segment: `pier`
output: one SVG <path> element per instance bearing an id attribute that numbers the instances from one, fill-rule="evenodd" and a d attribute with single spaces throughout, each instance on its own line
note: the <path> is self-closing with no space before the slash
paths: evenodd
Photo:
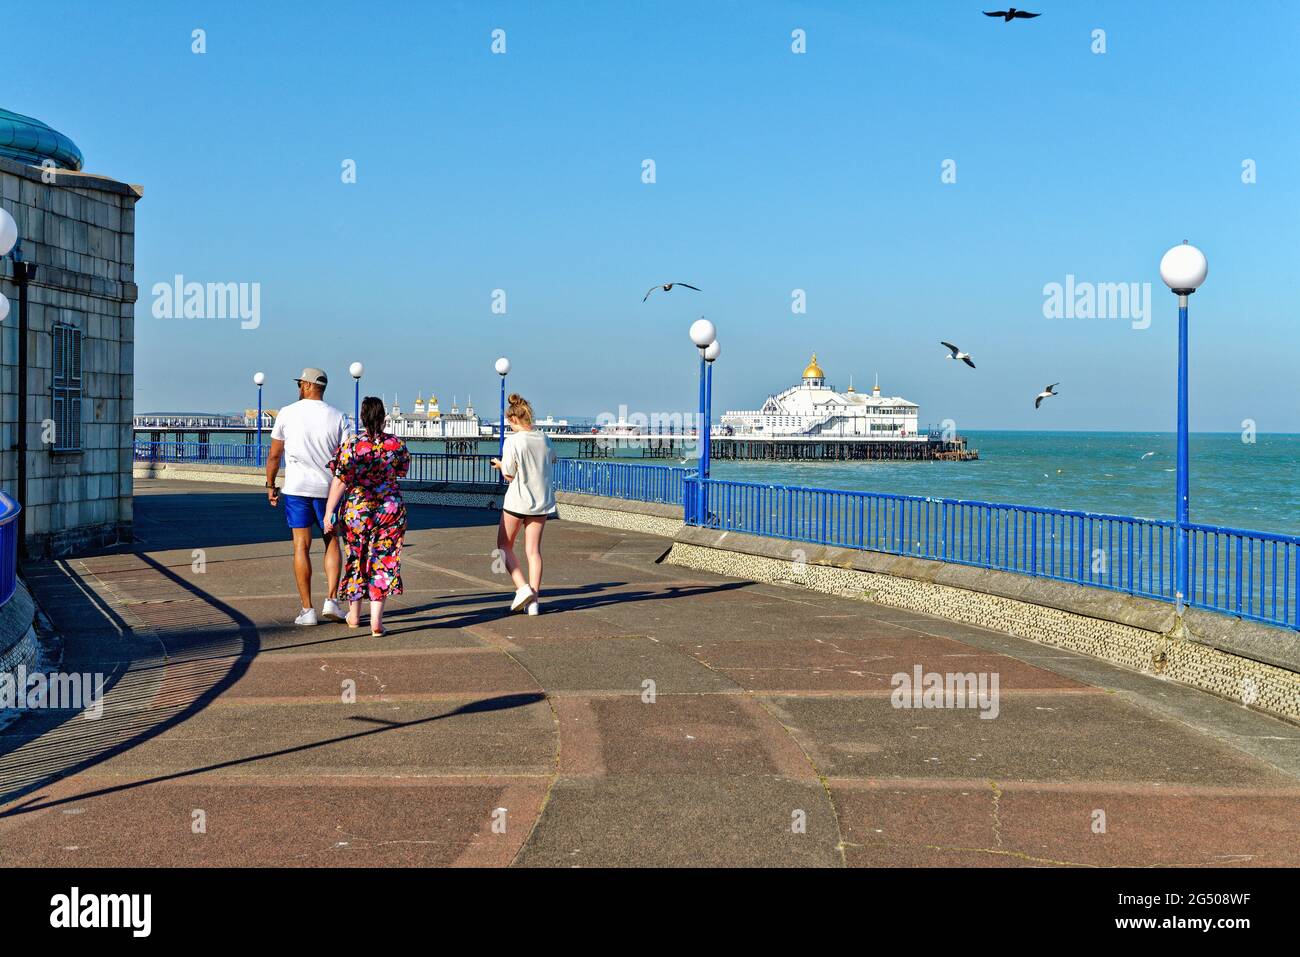
<path id="1" fill-rule="evenodd" d="M 714 460 L 737 460 L 798 461 L 817 460 L 840 461 L 868 460 L 929 461 L 969 461 L 978 459 L 978 450 L 968 448 L 966 437 L 958 436 L 951 440 L 931 437 L 914 440 L 878 440 L 825 437 L 796 437 L 762 438 L 747 436 L 715 436 L 711 438 L 710 455 Z"/>
<path id="2" fill-rule="evenodd" d="M 711 456 L 716 460 L 747 461 L 977 461 L 979 450 L 970 448 L 964 435 L 946 439 L 938 432 L 912 439 L 871 439 L 851 437 L 767 437 L 716 432 L 711 437 Z M 547 434 L 566 456 L 596 460 L 613 457 L 620 450 L 629 449 L 650 460 L 692 457 L 698 444 L 695 434 L 679 432 L 633 435 L 570 432 Z M 228 453 L 228 446 L 255 448 L 257 441 L 257 430 L 245 426 L 165 427 L 135 427 L 135 441 L 193 446 L 197 458 L 220 457 Z M 499 439 L 494 436 L 411 439 L 439 444 L 449 453 L 474 454 L 495 449 Z M 264 448 L 270 444 L 269 428 L 261 433 Z"/>

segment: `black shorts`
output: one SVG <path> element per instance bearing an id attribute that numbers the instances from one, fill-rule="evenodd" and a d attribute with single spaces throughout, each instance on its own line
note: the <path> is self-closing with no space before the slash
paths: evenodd
<path id="1" fill-rule="evenodd" d="M 513 516 L 521 519 L 534 518 L 548 518 L 548 513 L 536 514 L 528 514 L 515 512 L 515 511 L 503 508 L 502 511 Z"/>

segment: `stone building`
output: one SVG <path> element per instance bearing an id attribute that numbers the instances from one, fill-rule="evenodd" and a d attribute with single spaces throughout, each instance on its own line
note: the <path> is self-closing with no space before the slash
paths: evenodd
<path id="1" fill-rule="evenodd" d="M 70 140 L 39 121 L 0 109 L 0 206 L 17 224 L 19 242 L 0 265 L 0 292 L 8 301 L 8 314 L 0 325 L 0 422 L 0 484 L 23 505 L 23 539 L 28 556 L 60 555 L 130 537 L 132 518 L 132 444 L 134 308 L 137 296 L 134 272 L 135 207 L 143 188 L 81 171 L 82 154 Z M 18 350 L 24 311 L 27 330 L 24 351 Z M 18 401 L 18 390 L 25 382 L 25 402 Z M 25 274 L 26 310 L 22 308 Z"/>

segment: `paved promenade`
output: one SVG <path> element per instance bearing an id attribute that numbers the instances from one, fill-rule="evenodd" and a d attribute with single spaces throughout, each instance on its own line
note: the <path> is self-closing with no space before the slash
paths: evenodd
<path id="1" fill-rule="evenodd" d="M 106 672 L 112 682 L 103 717 L 92 721 L 63 712 L 29 715 L 0 733 L 0 865 L 516 865 L 1031 866 L 1035 865 L 1300 865 L 1300 729 L 1223 700 L 1083 657 L 965 625 L 796 589 L 730 580 L 654 562 L 668 544 L 663 539 L 566 522 L 547 527 L 545 615 L 507 616 L 508 578 L 493 570 L 494 513 L 414 506 L 405 555 L 405 595 L 393 603 L 383 640 L 337 623 L 298 629 L 287 529 L 257 488 L 140 481 L 135 495 L 138 544 L 116 552 L 32 568 L 27 580 L 66 641 L 64 670 Z M 889 679 L 918 665 L 926 672 L 997 672 L 1000 682 L 999 716 L 987 721 L 976 711 L 893 708 Z"/>

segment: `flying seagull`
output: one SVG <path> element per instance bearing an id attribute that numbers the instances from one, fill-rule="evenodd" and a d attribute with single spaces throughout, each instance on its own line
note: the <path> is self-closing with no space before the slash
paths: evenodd
<path id="1" fill-rule="evenodd" d="M 1037 395 L 1035 402 L 1035 407 L 1036 409 L 1040 407 L 1042 401 L 1046 398 L 1059 394 L 1055 391 L 1057 384 L 1048 385 L 1045 390 Z"/>
<path id="2" fill-rule="evenodd" d="M 647 300 L 650 294 L 658 289 L 661 289 L 666 292 L 671 290 L 675 286 L 680 286 L 697 291 L 701 291 L 698 287 L 682 282 L 670 283 L 662 284 L 651 287 L 647 292 L 643 298 L 643 302 Z"/>
<path id="3" fill-rule="evenodd" d="M 1040 16 L 1040 14 L 1022 11 L 1012 7 L 1004 11 L 982 11 L 986 17 L 1002 17 L 1006 23 L 1014 19 L 1026 18 L 1034 18 Z"/>
<path id="4" fill-rule="evenodd" d="M 960 360 L 964 362 L 973 369 L 975 365 L 970 354 L 960 351 L 957 346 L 941 340 L 941 344 L 950 350 L 950 354 L 944 358 Z"/>

